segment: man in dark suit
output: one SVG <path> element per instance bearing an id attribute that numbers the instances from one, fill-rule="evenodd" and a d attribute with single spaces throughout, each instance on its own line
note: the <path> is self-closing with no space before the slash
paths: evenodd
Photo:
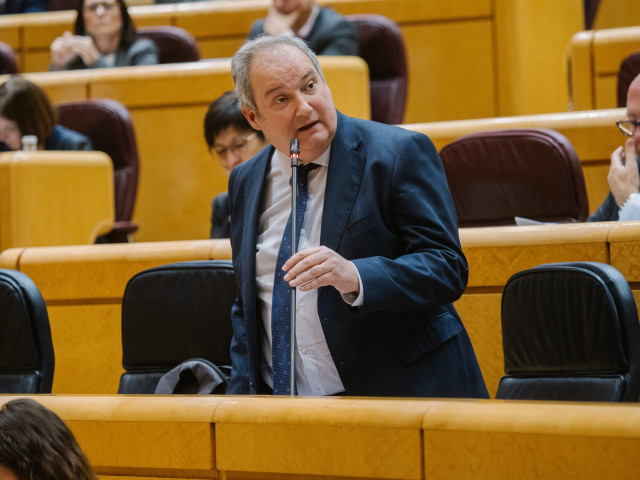
<path id="1" fill-rule="evenodd" d="M 640 159 L 638 155 L 640 151 L 640 130 L 638 126 L 640 122 L 640 74 L 630 84 L 627 95 L 627 114 L 625 118 L 616 123 L 621 131 L 628 138 L 625 142 L 624 147 L 618 147 L 611 155 L 611 164 L 607 179 L 610 187 L 610 191 L 607 197 L 598 210 L 588 217 L 587 222 L 604 221 L 620 221 L 640 220 Z"/>
<path id="2" fill-rule="evenodd" d="M 354 24 L 328 7 L 319 7 L 314 0 L 273 0 L 267 18 L 255 21 L 247 38 L 254 39 L 260 34 L 297 36 L 304 39 L 312 50 L 318 55 L 358 55 L 358 43 L 357 30 Z"/>
<path id="3" fill-rule="evenodd" d="M 291 205 L 289 144 L 292 137 L 300 139 L 300 163 L 320 165 L 308 176 L 308 201 L 297 252 L 284 265 L 284 282 L 298 290 L 295 383 L 299 395 L 327 395 L 489 397 L 470 340 L 451 303 L 464 293 L 469 269 L 459 243 L 456 216 L 439 156 L 427 136 L 400 128 L 347 117 L 337 112 L 316 57 L 299 38 L 263 36 L 244 45 L 232 59 L 232 72 L 242 110 L 252 127 L 262 130 L 271 146 L 232 171 L 229 183 L 231 215 L 231 244 L 239 294 L 232 312 L 234 335 L 231 348 L 233 366 L 229 394 L 269 393 L 274 379 L 272 320 L 278 320 L 271 312 L 276 260 Z"/>

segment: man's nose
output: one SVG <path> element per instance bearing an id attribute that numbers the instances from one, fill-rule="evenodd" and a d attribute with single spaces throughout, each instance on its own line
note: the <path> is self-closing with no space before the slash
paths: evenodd
<path id="1" fill-rule="evenodd" d="M 299 92 L 295 98 L 296 105 L 296 109 L 297 113 L 302 114 L 307 114 L 313 111 L 313 107 L 310 105 L 306 96 Z"/>

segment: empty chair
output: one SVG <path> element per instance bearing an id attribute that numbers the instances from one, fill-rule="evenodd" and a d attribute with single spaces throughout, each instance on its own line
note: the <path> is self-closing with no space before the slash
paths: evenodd
<path id="1" fill-rule="evenodd" d="M 1 41 L 0 42 L 0 74 L 14 74 L 18 73 L 17 65 L 14 52 L 12 48 L 7 44 Z"/>
<path id="2" fill-rule="evenodd" d="M 33 281 L 25 274 L 14 270 L 0 269 L 0 308 L 2 319 L 0 323 L 0 394 L 24 394 L 51 393 L 55 364 L 55 360 L 48 314 L 43 298 Z"/>
<path id="3" fill-rule="evenodd" d="M 150 26 L 137 28 L 137 32 L 140 37 L 150 39 L 156 44 L 158 51 L 158 63 L 163 64 L 198 61 L 200 58 L 196 40 L 190 33 L 183 29 L 175 26 Z"/>
<path id="4" fill-rule="evenodd" d="M 132 221 L 132 217 L 137 193 L 139 169 L 139 161 L 137 145 L 135 134 L 128 110 L 120 103 L 114 100 L 103 99 L 63 103 L 58 105 L 59 123 L 66 127 L 84 134 L 91 139 L 94 149 L 108 154 L 113 162 L 114 176 L 115 222 L 112 231 L 100 240 L 109 243 L 118 243 L 130 241 L 130 235 L 139 229 Z"/>
<path id="5" fill-rule="evenodd" d="M 235 278 L 231 261 L 212 260 L 173 263 L 140 272 L 129 280 L 124 293 L 122 307 L 122 332 L 123 366 L 126 372 L 121 375 L 118 393 L 153 393 L 162 375 L 186 360 L 197 358 L 205 359 L 220 367 L 228 374 L 230 370 L 230 346 L 232 334 L 231 310 L 236 294 Z"/>
<path id="6" fill-rule="evenodd" d="M 640 50 L 629 55 L 623 59 L 620 65 L 617 82 L 617 107 L 626 107 L 628 90 L 631 83 L 636 76 L 640 74 Z"/>
<path id="7" fill-rule="evenodd" d="M 505 375 L 500 381 L 496 398 L 503 399 L 632 402 L 638 402 L 640 395 L 640 326 L 635 302 L 630 287 L 621 273 L 610 265 L 594 262 L 569 262 L 543 265 L 514 274 L 505 285 L 502 300 L 502 322 Z"/>
<path id="8" fill-rule="evenodd" d="M 355 14 L 345 17 L 356 24 L 358 30 L 359 56 L 365 60 L 369 68 L 371 108 L 371 118 L 375 121 L 388 124 L 400 124 L 403 120 L 406 103 L 408 74 L 405 47 L 400 29 L 393 21 L 383 16 L 374 14 Z"/>
<path id="9" fill-rule="evenodd" d="M 457 214 L 459 227 L 514 225 L 516 216 L 547 222 L 567 222 L 584 221 L 588 214 L 588 201 L 581 164 L 573 147 L 567 138 L 552 130 L 536 128 L 490 131 L 477 133 L 464 136 L 443 147 L 440 154 Z"/>

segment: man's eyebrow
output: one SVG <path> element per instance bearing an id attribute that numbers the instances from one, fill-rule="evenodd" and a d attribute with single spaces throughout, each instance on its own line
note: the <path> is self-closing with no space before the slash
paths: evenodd
<path id="1" fill-rule="evenodd" d="M 317 73 L 315 69 L 311 68 L 309 68 L 302 78 L 302 82 L 305 83 L 308 79 L 312 77 L 317 76 Z M 274 87 L 267 90 L 264 94 L 265 98 L 271 95 L 279 90 L 283 88 L 283 86 L 282 85 L 278 85 Z"/>

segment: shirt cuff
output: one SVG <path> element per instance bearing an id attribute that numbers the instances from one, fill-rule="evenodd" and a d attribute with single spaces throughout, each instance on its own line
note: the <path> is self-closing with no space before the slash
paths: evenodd
<path id="1" fill-rule="evenodd" d="M 360 288 L 359 292 L 355 292 L 345 293 L 341 294 L 344 301 L 353 307 L 358 307 L 362 305 L 364 301 L 363 286 L 359 271 L 353 262 L 349 262 L 355 267 L 358 276 L 358 280 Z"/>
<path id="2" fill-rule="evenodd" d="M 619 220 L 622 221 L 640 220 L 640 194 L 636 193 L 630 195 L 619 210 Z"/>

